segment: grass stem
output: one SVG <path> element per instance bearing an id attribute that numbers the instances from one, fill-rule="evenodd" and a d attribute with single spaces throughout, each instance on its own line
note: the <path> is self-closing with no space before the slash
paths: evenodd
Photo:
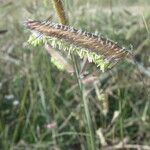
<path id="1" fill-rule="evenodd" d="M 90 115 L 90 113 L 88 105 L 88 99 L 86 99 L 84 86 L 83 85 L 80 79 L 79 74 L 79 70 L 77 64 L 77 62 L 74 55 L 72 53 L 71 56 L 73 63 L 75 71 L 75 74 L 78 82 L 82 97 L 84 107 L 86 122 L 88 126 L 88 128 L 86 128 L 87 132 L 89 133 L 90 137 L 87 137 L 87 142 L 88 148 L 89 150 L 93 150 L 97 149 L 95 147 L 94 138 L 94 134 L 93 130 L 92 123 Z M 63 5 L 61 0 L 52 0 L 53 4 L 53 6 L 56 12 L 58 17 L 61 24 L 68 24 L 68 19 L 66 17 Z"/>

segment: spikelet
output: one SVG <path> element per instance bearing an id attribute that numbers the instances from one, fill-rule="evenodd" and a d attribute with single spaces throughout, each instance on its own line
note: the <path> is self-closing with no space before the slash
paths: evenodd
<path id="1" fill-rule="evenodd" d="M 30 20 L 26 22 L 26 24 L 27 28 L 34 32 L 38 33 L 41 37 L 44 36 L 58 39 L 59 40 L 63 40 L 67 42 L 68 43 L 75 45 L 76 47 L 80 47 L 83 48 L 82 51 L 78 50 L 78 54 L 82 57 L 83 56 L 89 57 L 87 56 L 92 55 L 92 61 L 99 65 L 100 67 L 99 63 L 101 63 L 101 57 L 99 56 L 103 56 L 103 58 L 107 60 L 105 64 L 106 67 L 108 64 L 108 62 L 117 62 L 128 55 L 129 53 L 128 51 L 121 47 L 116 43 L 101 36 L 98 36 L 94 34 L 85 31 L 79 30 L 78 30 L 70 26 L 63 25 L 54 23 L 49 21 L 42 21 L 44 22 L 38 21 L 34 21 Z M 94 56 L 94 60 L 93 58 Z"/>

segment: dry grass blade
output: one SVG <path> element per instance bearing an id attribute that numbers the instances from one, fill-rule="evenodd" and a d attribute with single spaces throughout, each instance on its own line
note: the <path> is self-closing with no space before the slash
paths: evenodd
<path id="1" fill-rule="evenodd" d="M 70 62 L 66 62 L 68 61 L 57 51 L 52 48 L 49 44 L 45 44 L 45 48 L 50 55 L 60 63 L 58 64 L 61 64 L 68 73 L 73 73 L 74 71 L 73 67 L 68 63 Z"/>

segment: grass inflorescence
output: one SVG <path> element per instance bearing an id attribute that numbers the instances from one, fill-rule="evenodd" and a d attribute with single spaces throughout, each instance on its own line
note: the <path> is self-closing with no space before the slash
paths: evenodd
<path id="1" fill-rule="evenodd" d="M 104 69 L 108 67 L 110 62 L 115 62 L 115 63 L 127 56 L 129 53 L 128 51 L 121 47 L 116 43 L 101 36 L 98 36 L 94 34 L 85 31 L 79 30 L 76 29 L 70 26 L 63 25 L 59 24 L 56 24 L 52 22 L 46 21 L 42 22 L 38 21 L 32 21 L 30 20 L 26 22 L 27 29 L 28 28 L 34 33 L 32 34 L 37 36 L 30 37 L 29 42 L 34 45 L 40 44 L 40 43 L 49 41 L 52 46 L 56 48 L 59 47 L 59 49 L 67 50 L 70 52 L 76 52 L 81 58 L 86 57 L 87 57 L 89 61 L 93 62 L 104 71 Z M 65 44 L 64 42 L 68 42 L 70 44 Z M 37 40 L 35 40 L 35 37 L 37 37 Z M 71 44 L 69 48 L 68 45 Z M 49 38 L 49 40 L 45 40 Z"/>

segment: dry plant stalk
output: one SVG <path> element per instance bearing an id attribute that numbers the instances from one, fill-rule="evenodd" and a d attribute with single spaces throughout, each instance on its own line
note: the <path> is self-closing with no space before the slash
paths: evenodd
<path id="1" fill-rule="evenodd" d="M 62 0 L 52 0 L 53 5 L 59 19 L 59 22 L 62 24 L 68 24 L 68 20 L 65 14 L 64 8 L 63 5 Z"/>
<path id="2" fill-rule="evenodd" d="M 93 52 L 99 55 L 101 55 L 109 61 L 118 61 L 128 55 L 129 53 L 128 51 L 121 47 L 116 43 L 101 36 L 98 36 L 94 34 L 84 31 L 73 28 L 73 27 L 54 23 L 49 21 L 42 21 L 44 22 L 38 21 L 34 21 L 30 20 L 26 22 L 26 24 L 27 28 L 38 33 L 38 34 L 42 36 L 42 35 L 50 37 L 54 37 L 58 39 L 62 39 L 71 44 L 73 44 L 76 46 L 77 46 L 88 49 L 91 52 Z"/>

